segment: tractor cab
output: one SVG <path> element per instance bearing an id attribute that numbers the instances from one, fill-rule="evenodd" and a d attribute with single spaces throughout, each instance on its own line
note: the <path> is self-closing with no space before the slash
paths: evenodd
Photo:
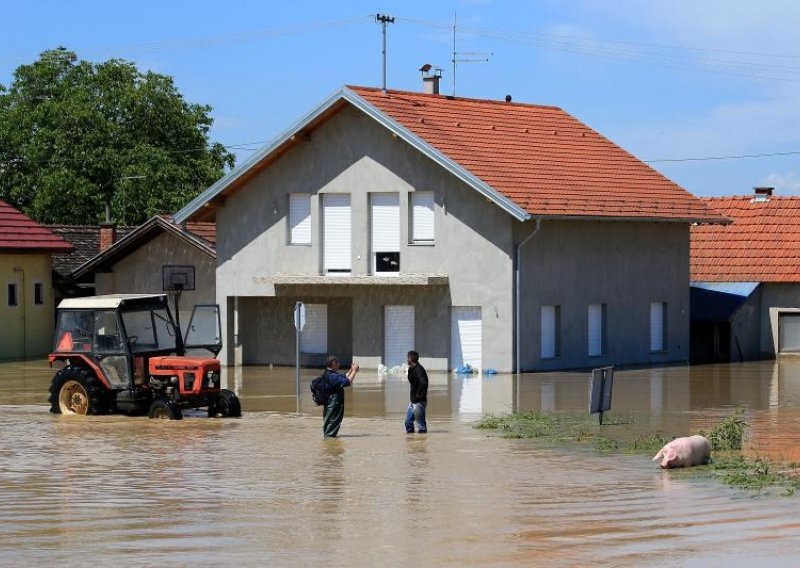
<path id="1" fill-rule="evenodd" d="M 91 379 L 82 402 L 73 409 L 69 402 L 69 396 L 55 393 L 57 374 L 51 389 L 52 411 L 64 413 L 92 414 L 115 411 L 138 413 L 162 397 L 171 403 L 172 414 L 181 407 L 209 406 L 209 413 L 219 408 L 219 362 L 215 358 L 222 347 L 219 310 L 217 305 L 199 305 L 194 307 L 184 335 L 171 315 L 166 294 L 149 295 L 121 294 L 63 300 L 59 306 L 54 348 L 49 361 L 65 361 L 70 373 L 88 375 Z M 226 391 L 226 404 L 232 400 L 230 391 Z M 193 356 L 184 356 L 188 348 Z"/>

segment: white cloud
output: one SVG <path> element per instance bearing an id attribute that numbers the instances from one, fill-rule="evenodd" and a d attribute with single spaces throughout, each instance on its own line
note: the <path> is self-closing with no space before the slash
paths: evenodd
<path id="1" fill-rule="evenodd" d="M 759 182 L 759 185 L 775 187 L 775 191 L 777 195 L 800 195 L 800 177 L 792 171 L 784 174 L 772 173 L 768 175 Z"/>

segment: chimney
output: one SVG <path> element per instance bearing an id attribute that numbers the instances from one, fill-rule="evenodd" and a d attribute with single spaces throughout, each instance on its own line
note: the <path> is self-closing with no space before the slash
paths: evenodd
<path id="1" fill-rule="evenodd" d="M 422 73 L 423 91 L 426 94 L 439 94 L 440 90 L 439 87 L 442 74 L 442 70 L 438 68 L 434 69 L 431 74 L 432 64 L 425 64 L 419 69 Z"/>
<path id="2" fill-rule="evenodd" d="M 100 224 L 100 237 L 99 241 L 100 248 L 100 252 L 104 251 L 116 242 L 116 224 L 112 222 L 105 222 Z"/>
<path id="3" fill-rule="evenodd" d="M 764 202 L 769 201 L 773 194 L 774 187 L 764 186 L 758 186 L 754 188 L 754 196 L 752 200 L 754 202 Z"/>

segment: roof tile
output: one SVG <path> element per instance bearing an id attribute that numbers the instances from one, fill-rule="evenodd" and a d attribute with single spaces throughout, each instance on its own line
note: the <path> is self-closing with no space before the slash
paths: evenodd
<path id="1" fill-rule="evenodd" d="M 4 201 L 0 199 L 0 250 L 26 251 L 67 251 L 73 248 L 70 244 L 47 228 L 37 223 L 21 212 Z"/>

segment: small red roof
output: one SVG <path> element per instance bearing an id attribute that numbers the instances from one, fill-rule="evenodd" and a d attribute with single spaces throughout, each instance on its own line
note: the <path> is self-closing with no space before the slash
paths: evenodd
<path id="1" fill-rule="evenodd" d="M 37 223 L 4 201 L 0 200 L 0 250 L 25 251 L 67 251 L 73 249 L 71 245 L 50 230 Z"/>
<path id="2" fill-rule="evenodd" d="M 728 226 L 708 225 L 691 227 L 691 280 L 703 282 L 800 282 L 800 197 L 772 197 L 765 201 L 754 201 L 751 195 L 734 197 L 704 198 L 704 202 L 721 215 L 731 218 L 733 222 Z"/>
<path id="3" fill-rule="evenodd" d="M 349 86 L 348 88 L 534 216 L 598 217 L 707 222 L 726 222 L 696 197 L 620 147 L 558 107 L 444 96 L 392 90 L 385 93 L 375 88 Z"/>

